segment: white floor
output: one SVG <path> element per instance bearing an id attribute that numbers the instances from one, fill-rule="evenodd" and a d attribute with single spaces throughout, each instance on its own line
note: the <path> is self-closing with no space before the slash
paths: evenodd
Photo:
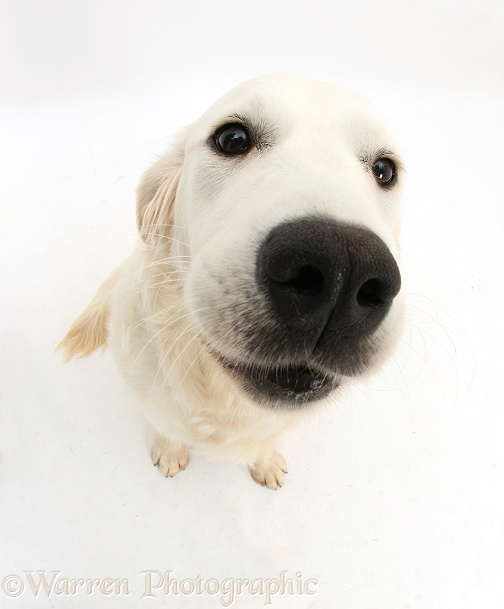
<path id="1" fill-rule="evenodd" d="M 504 9 L 497 1 L 400 3 L 360 1 L 352 5 L 320 2 L 137 2 L 112 0 L 78 3 L 41 1 L 0 3 L 0 125 L 0 337 L 0 607 L 47 608 L 263 607 L 325 609 L 500 609 L 504 604 L 504 394 L 502 386 L 504 219 Z M 282 450 L 289 464 L 287 484 L 275 493 L 253 484 L 247 472 L 232 465 L 194 458 L 185 473 L 166 481 L 148 461 L 153 434 L 117 374 L 108 353 L 64 365 L 53 348 L 104 277 L 135 243 L 134 190 L 139 174 L 170 139 L 171 133 L 198 116 L 221 92 L 252 75 L 282 70 L 345 83 L 370 96 L 385 114 L 403 148 L 408 173 L 403 212 L 403 274 L 410 294 L 408 324 L 400 351 L 381 374 L 343 398 L 336 407 L 317 413 L 287 439 Z"/>

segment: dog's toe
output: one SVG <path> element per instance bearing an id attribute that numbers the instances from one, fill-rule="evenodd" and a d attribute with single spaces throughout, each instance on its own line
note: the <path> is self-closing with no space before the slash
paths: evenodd
<path id="1" fill-rule="evenodd" d="M 185 469 L 189 461 L 189 454 L 185 444 L 175 443 L 170 441 L 160 436 L 154 444 L 151 453 L 152 462 L 156 466 L 158 466 L 162 474 L 166 477 L 173 477 L 180 471 Z"/>
<path id="2" fill-rule="evenodd" d="M 276 490 L 283 485 L 285 475 L 287 472 L 287 467 L 285 461 L 281 455 L 275 451 L 273 451 L 265 456 L 258 459 L 250 469 L 252 477 L 257 483 L 273 490 Z"/>

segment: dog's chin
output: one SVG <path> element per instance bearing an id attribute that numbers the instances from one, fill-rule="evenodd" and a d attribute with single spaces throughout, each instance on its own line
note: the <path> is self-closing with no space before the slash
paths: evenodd
<path id="1" fill-rule="evenodd" d="M 220 357 L 221 364 L 243 388 L 254 401 L 263 406 L 276 407 L 292 410 L 303 407 L 326 397 L 340 385 L 340 380 L 334 373 L 325 371 L 309 365 L 277 367 L 266 367 L 240 363 L 233 363 Z"/>

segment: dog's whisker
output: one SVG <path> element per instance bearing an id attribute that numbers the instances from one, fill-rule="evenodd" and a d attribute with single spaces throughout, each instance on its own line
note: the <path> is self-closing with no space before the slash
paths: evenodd
<path id="1" fill-rule="evenodd" d="M 153 267 L 160 266 L 166 267 L 173 266 L 175 262 L 180 262 L 189 264 L 192 260 L 192 255 L 186 255 L 172 254 L 172 255 L 161 258 L 149 263 L 145 265 L 144 269 L 148 270 Z"/>
<path id="2" fill-rule="evenodd" d="M 164 333 L 166 333 L 166 327 L 164 324 L 158 331 L 151 335 L 149 339 L 142 347 L 138 353 L 130 369 L 133 370 L 134 366 L 137 362 L 139 358 L 144 352 L 147 347 L 157 338 Z M 175 318 L 172 318 L 172 322 L 178 324 L 183 319 L 187 317 L 191 313 L 186 313 L 183 315 L 181 315 Z M 141 323 L 145 323 L 143 319 Z M 173 342 L 176 344 L 176 341 Z"/>
<path id="3" fill-rule="evenodd" d="M 190 335 L 194 329 L 198 327 L 195 320 L 180 331 L 179 338 L 174 340 L 171 347 L 167 350 L 165 355 L 161 361 L 156 375 L 156 379 L 164 367 L 164 364 L 168 356 L 175 350 L 183 336 Z M 201 340 L 200 332 L 194 332 L 194 335 L 189 340 L 176 357 L 171 366 L 166 372 L 163 372 L 164 381 L 163 382 L 163 388 L 170 379 L 170 375 L 175 365 L 183 354 L 184 354 L 189 346 L 196 340 Z M 187 316 L 187 314 L 178 319 L 178 321 Z"/>

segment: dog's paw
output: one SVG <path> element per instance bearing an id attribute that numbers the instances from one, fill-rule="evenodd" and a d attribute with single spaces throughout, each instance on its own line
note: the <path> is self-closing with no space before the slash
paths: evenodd
<path id="1" fill-rule="evenodd" d="M 189 454 L 185 444 L 175 443 L 170 441 L 160 436 L 157 439 L 152 448 L 151 455 L 152 461 L 155 466 L 158 466 L 162 474 L 166 477 L 173 477 L 180 471 L 185 469 L 189 461 Z"/>
<path id="2" fill-rule="evenodd" d="M 285 461 L 281 455 L 275 451 L 272 452 L 262 457 L 254 463 L 250 470 L 253 479 L 260 485 L 271 489 L 276 490 L 283 485 L 285 475 L 287 472 L 287 467 Z"/>

